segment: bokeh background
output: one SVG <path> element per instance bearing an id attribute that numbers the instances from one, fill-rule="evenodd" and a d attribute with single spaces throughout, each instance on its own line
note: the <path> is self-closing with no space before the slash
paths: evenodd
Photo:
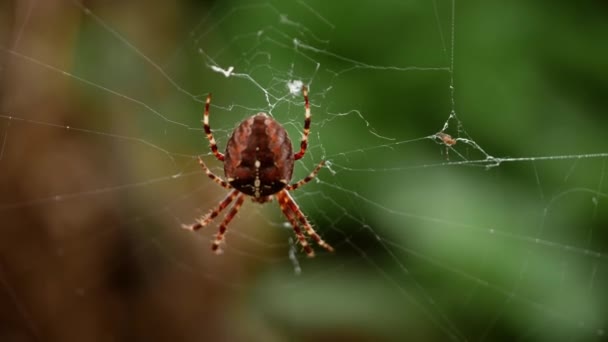
<path id="1" fill-rule="evenodd" d="M 290 341 L 601 340 L 608 334 L 608 145 L 606 116 L 608 85 L 608 8 L 603 1 L 556 2 L 382 1 L 333 2 L 323 1 L 134 1 L 8 0 L 0 4 L 0 341 Z M 303 102 L 298 92 L 290 93 L 287 83 L 298 79 L 310 85 L 313 122 L 309 153 L 296 167 L 295 178 L 304 177 L 322 158 L 330 161 L 319 177 L 293 196 L 336 253 L 305 259 L 275 203 L 261 207 L 249 201 L 231 224 L 222 256 L 209 251 L 216 224 L 196 234 L 179 229 L 211 209 L 226 193 L 203 175 L 194 158 L 201 154 L 216 173 L 222 174 L 221 165 L 211 157 L 200 126 L 203 99 L 213 91 L 212 124 L 221 147 L 237 122 L 258 111 L 271 112 L 297 142 L 303 123 Z M 459 140 L 449 147 L 434 136 L 440 130 Z M 235 67 L 229 78 L 216 70 Z"/>

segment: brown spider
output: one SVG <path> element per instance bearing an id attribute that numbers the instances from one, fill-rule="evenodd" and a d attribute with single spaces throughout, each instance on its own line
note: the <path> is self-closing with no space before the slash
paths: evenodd
<path id="1" fill-rule="evenodd" d="M 209 178 L 224 188 L 232 190 L 219 204 L 216 208 L 201 218 L 194 224 L 183 227 L 190 230 L 197 230 L 207 225 L 235 200 L 234 205 L 221 224 L 212 247 L 213 251 L 220 253 L 219 245 L 223 241 L 227 226 L 235 216 L 245 200 L 245 195 L 250 196 L 254 202 L 263 203 L 271 201 L 276 194 L 281 210 L 291 224 L 298 239 L 308 257 L 314 257 L 314 252 L 300 228 L 301 225 L 308 235 L 326 250 L 333 252 L 335 250 L 317 234 L 288 191 L 295 190 L 313 179 L 324 165 L 324 161 L 320 162 L 310 175 L 296 183 L 290 184 L 294 166 L 294 161 L 302 158 L 306 152 L 308 136 L 310 130 L 311 116 L 307 88 L 303 86 L 302 91 L 305 102 L 305 124 L 299 152 L 293 155 L 291 142 L 284 127 L 265 113 L 261 112 L 242 121 L 234 130 L 228 142 L 225 154 L 219 152 L 209 124 L 209 110 L 211 99 L 211 93 L 207 96 L 204 115 L 204 127 L 212 152 L 219 161 L 223 161 L 226 181 L 211 172 L 199 156 L 199 163 Z"/>
<path id="2" fill-rule="evenodd" d="M 437 133 L 433 137 L 440 140 L 445 146 L 446 155 L 446 159 L 449 160 L 449 151 L 452 146 L 456 145 L 458 141 L 458 140 L 454 138 L 450 135 L 442 131 Z"/>
<path id="3" fill-rule="evenodd" d="M 435 137 L 442 141 L 446 146 L 446 147 L 450 147 L 456 144 L 457 142 L 457 140 L 452 137 L 452 136 L 448 134 L 443 132 L 440 132 L 435 134 Z"/>

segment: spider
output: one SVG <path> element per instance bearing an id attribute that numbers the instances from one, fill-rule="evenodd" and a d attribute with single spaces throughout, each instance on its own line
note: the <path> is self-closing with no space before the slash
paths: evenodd
<path id="1" fill-rule="evenodd" d="M 455 145 L 457 142 L 457 140 L 452 137 L 452 136 L 448 134 L 443 132 L 438 132 L 440 133 L 435 134 L 435 137 L 442 141 L 447 147 L 449 147 Z"/>
<path id="2" fill-rule="evenodd" d="M 276 196 L 281 210 L 291 224 L 298 240 L 308 257 L 314 257 L 314 253 L 300 227 L 319 245 L 332 253 L 334 249 L 317 234 L 289 192 L 297 189 L 314 179 L 324 164 L 324 160 L 320 162 L 308 176 L 298 182 L 290 184 L 294 167 L 294 161 L 302 158 L 306 152 L 311 120 L 311 115 L 307 87 L 301 87 L 305 103 L 305 123 L 299 152 L 293 154 L 291 142 L 283 126 L 265 113 L 260 112 L 242 121 L 234 130 L 227 144 L 225 154 L 220 153 L 209 124 L 209 109 L 211 101 L 211 93 L 207 96 L 204 115 L 204 128 L 212 152 L 218 160 L 223 162 L 226 180 L 212 173 L 199 156 L 198 161 L 208 177 L 221 186 L 231 191 L 214 209 L 191 225 L 184 226 L 184 228 L 195 231 L 207 225 L 234 201 L 232 208 L 224 217 L 211 249 L 217 253 L 221 252 L 220 245 L 224 240 L 224 236 L 228 225 L 235 216 L 248 195 L 254 202 L 263 203 L 269 202 Z"/>

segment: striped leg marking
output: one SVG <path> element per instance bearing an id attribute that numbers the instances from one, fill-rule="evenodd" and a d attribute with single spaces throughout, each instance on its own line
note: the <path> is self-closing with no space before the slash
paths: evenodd
<path id="1" fill-rule="evenodd" d="M 318 235 L 291 196 L 287 191 L 284 190 L 279 193 L 279 195 L 283 194 L 285 198 L 284 200 L 288 207 L 294 214 L 305 229 L 307 233 L 317 244 L 330 252 L 334 252 L 334 249 Z"/>
<path id="2" fill-rule="evenodd" d="M 302 92 L 304 97 L 305 103 L 305 117 L 304 130 L 301 142 L 300 151 L 294 155 L 295 160 L 301 159 L 304 155 L 306 151 L 308 144 L 308 137 L 310 130 L 311 118 L 311 114 L 309 101 L 308 96 L 308 90 L 306 86 L 302 86 Z"/>
<path id="3" fill-rule="evenodd" d="M 290 210 L 289 203 L 289 199 L 282 194 L 287 192 L 283 191 L 280 191 L 277 196 L 279 203 L 281 209 L 283 213 L 287 218 L 292 226 L 300 244 L 306 253 L 308 257 L 314 257 L 315 255 L 314 251 L 308 243 L 304 235 L 301 230 L 297 221 L 294 213 Z"/>
<path id="4" fill-rule="evenodd" d="M 204 128 L 207 138 L 209 141 L 211 150 L 218 160 L 224 161 L 224 156 L 218 149 L 217 144 L 212 134 L 209 122 L 209 114 L 211 98 L 211 92 L 206 99 L 204 115 L 203 120 Z"/>
<path id="5" fill-rule="evenodd" d="M 239 192 L 238 190 L 233 190 L 221 201 L 219 205 L 207 214 L 199 219 L 198 219 L 196 223 L 191 225 L 185 225 L 181 226 L 185 229 L 195 231 L 207 225 L 216 217 L 238 196 Z"/>
<path id="6" fill-rule="evenodd" d="M 219 226 L 219 230 L 214 241 L 212 245 L 212 250 L 217 253 L 221 253 L 221 249 L 219 249 L 220 244 L 223 242 L 227 227 L 231 220 L 235 217 L 243 203 L 245 199 L 245 195 L 239 194 L 234 205 L 229 213 L 225 217 L 223 221 Z"/>
<path id="7" fill-rule="evenodd" d="M 232 186 L 220 177 L 212 173 L 208 168 L 200 157 L 198 157 L 198 160 L 199 164 L 203 169 L 204 170 L 208 177 L 221 186 L 227 189 L 232 189 Z"/>
<path id="8" fill-rule="evenodd" d="M 285 190 L 292 191 L 306 184 L 316 177 L 316 176 L 325 163 L 325 161 L 321 161 L 316 167 L 308 176 L 301 180 L 296 183 L 287 186 Z"/>

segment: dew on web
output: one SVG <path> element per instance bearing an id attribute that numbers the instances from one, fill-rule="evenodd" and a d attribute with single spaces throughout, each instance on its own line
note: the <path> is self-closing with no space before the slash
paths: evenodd
<path id="1" fill-rule="evenodd" d="M 140 341 L 175 335 L 235 339 L 256 335 L 262 340 L 286 334 L 291 339 L 364 336 L 374 339 L 410 340 L 595 339 L 603 337 L 608 323 L 605 290 L 608 283 L 607 145 L 603 136 L 604 81 L 598 77 L 606 55 L 598 41 L 608 33 L 594 5 L 559 4 L 550 14 L 539 4 L 470 5 L 456 0 L 414 1 L 382 5 L 367 1 L 351 7 L 320 1 L 277 2 L 112 4 L 101 1 L 54 0 L 49 2 L 31 1 L 0 9 L 0 63 L 0 297 L 6 337 L 25 336 L 32 340 L 64 340 L 69 336 L 132 336 Z M 302 87 L 308 86 L 312 120 L 306 156 L 295 162 L 293 182 L 308 176 L 322 159 L 326 162 L 315 179 L 291 193 L 315 230 L 336 250 L 308 259 L 276 200 L 263 206 L 248 199 L 227 229 L 222 255 L 214 255 L 209 247 L 219 228 L 214 223 L 191 235 L 179 227 L 209 212 L 227 193 L 208 178 L 197 162 L 199 155 L 214 174 L 224 176 L 223 164 L 215 160 L 202 127 L 206 95 L 213 92 L 209 121 L 221 152 L 239 121 L 255 113 L 266 112 L 285 127 L 296 152 L 306 123 Z M 588 31 L 564 22 L 557 13 L 582 16 Z M 155 336 L 139 325 L 149 320 L 168 322 Z M 116 317 L 128 317 L 130 330 Z M 48 306 L 62 314 L 48 315 Z"/>

